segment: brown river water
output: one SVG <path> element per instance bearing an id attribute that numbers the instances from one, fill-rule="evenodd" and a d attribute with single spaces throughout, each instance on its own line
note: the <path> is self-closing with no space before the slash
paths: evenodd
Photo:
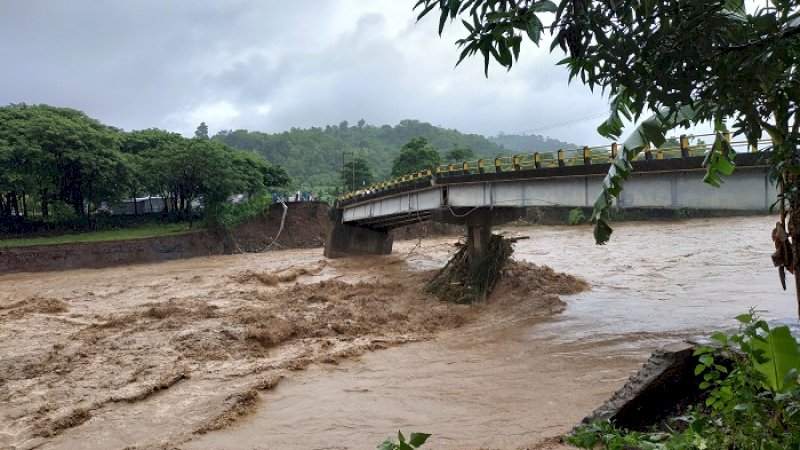
<path id="1" fill-rule="evenodd" d="M 486 306 L 445 307 L 416 294 L 426 272 L 441 267 L 454 250 L 455 237 L 396 242 L 394 256 L 327 261 L 318 249 L 213 257 L 119 269 L 0 276 L 0 351 L 12 365 L 0 368 L 0 406 L 9 412 L 0 418 L 0 448 L 154 448 L 221 449 L 371 449 L 396 430 L 432 432 L 427 449 L 474 449 L 561 448 L 558 439 L 620 387 L 656 347 L 735 325 L 732 317 L 753 307 L 766 319 L 796 315 L 795 293 L 782 291 L 769 257 L 773 247 L 769 235 L 775 217 L 760 216 L 676 222 L 618 224 L 609 245 L 594 246 L 589 227 L 513 227 L 500 230 L 507 236 L 528 237 L 514 243 L 516 261 L 527 261 L 585 279 L 590 289 L 557 299 L 550 293 L 500 287 Z M 337 329 L 337 340 L 310 334 L 301 345 L 265 349 L 250 344 L 280 338 L 255 329 L 244 296 L 272 296 L 266 302 L 285 312 L 303 297 L 311 304 L 344 302 L 359 295 L 358 289 L 376 296 L 370 303 L 358 303 L 343 322 L 361 327 L 351 333 Z M 226 409 L 219 406 L 256 385 L 243 414 L 219 425 L 197 427 Z M 245 337 L 220 344 L 208 331 L 222 328 Z M 360 323 L 359 307 L 389 298 Z M 530 272 L 528 282 L 549 279 L 546 273 Z M 39 348 L 56 348 L 38 360 L 32 357 Z M 257 320 L 275 320 L 293 316 L 275 313 Z M 171 309 L 154 309 L 154 301 L 167 301 Z M 320 323 L 338 323 L 339 317 L 321 316 Z M 170 339 L 181 344 L 175 353 L 166 347 Z M 198 316 L 197 298 L 210 310 Z M 277 289 L 283 284 L 293 286 L 284 297 Z M 77 357 L 92 361 L 81 366 L 73 362 Z M 52 363 L 71 351 L 68 362 Z M 11 300 L 29 298 L 24 308 Z M 38 304 L 36 314 L 21 315 Z M 308 308 L 295 317 L 309 318 Z M 191 309 L 180 302 L 192 298 Z M 61 374 L 48 379 L 48 370 Z M 533 295 L 547 300 L 531 302 Z"/>

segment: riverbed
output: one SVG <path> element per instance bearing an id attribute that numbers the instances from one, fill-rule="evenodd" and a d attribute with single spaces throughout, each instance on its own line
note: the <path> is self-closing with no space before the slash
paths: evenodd
<path id="1" fill-rule="evenodd" d="M 47 405 L 48 390 L 24 377 L 0 382 L 0 399 L 16 413 L 0 432 L 0 446 L 58 448 L 178 447 L 182 448 L 371 449 L 396 430 L 431 432 L 430 449 L 474 449 L 559 448 L 558 438 L 617 390 L 656 347 L 735 325 L 732 317 L 753 307 L 765 318 L 795 316 L 795 293 L 782 291 L 769 257 L 773 247 L 769 235 L 775 217 L 761 216 L 676 222 L 618 224 L 609 245 L 595 246 L 588 227 L 510 227 L 501 230 L 504 235 L 526 238 L 515 242 L 514 258 L 582 278 L 590 289 L 570 296 L 535 290 L 537 278 L 545 285 L 553 280 L 551 272 L 530 272 L 526 278 L 496 291 L 487 304 L 461 308 L 436 304 L 419 292 L 425 275 L 442 266 L 455 249 L 456 237 L 397 242 L 392 256 L 329 261 L 316 249 L 204 258 L 125 268 L 0 276 L 0 309 L 7 311 L 0 322 L 1 352 L 31 366 L 18 346 L 47 347 L 40 359 L 70 356 L 70 364 L 45 366 L 53 373 L 40 374 L 62 398 L 74 401 L 76 391 L 95 400 L 76 410 L 68 405 Z M 241 335 L 221 342 L 215 332 L 255 333 L 255 342 L 279 338 L 253 330 L 250 315 L 254 295 L 275 296 L 287 312 L 297 297 L 316 308 L 315 302 L 341 305 L 351 316 L 342 322 L 362 326 L 317 337 L 309 336 L 302 347 L 260 347 Z M 179 339 L 191 353 L 156 351 L 146 345 L 147 336 L 162 330 L 166 318 L 169 339 Z M 78 377 L 84 367 L 122 367 L 126 383 Z M 20 319 L 10 314 L 19 298 L 31 299 L 41 310 Z M 30 424 L 63 426 L 53 433 L 26 434 L 24 428 Z M 356 321 L 359 309 L 371 306 L 380 323 Z M 273 310 L 252 320 L 272 320 L 279 329 L 281 312 Z M 188 356 L 200 350 L 217 356 L 195 361 Z M 77 414 L 76 423 L 60 423 L 66 410 Z M 102 349 L 85 356 L 88 341 Z M 108 358 L 130 358 L 119 366 L 108 363 Z M 66 348 L 57 346 L 65 334 L 71 336 Z M 340 323 L 334 313 L 318 320 Z M 133 330 L 110 319 L 136 323 Z M 25 419 L 39 413 L 45 422 Z M 189 300 L 203 298 L 202 308 Z"/>

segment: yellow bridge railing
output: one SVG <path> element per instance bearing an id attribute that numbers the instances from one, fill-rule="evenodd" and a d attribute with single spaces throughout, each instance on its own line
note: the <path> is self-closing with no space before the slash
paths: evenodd
<path id="1" fill-rule="evenodd" d="M 522 153 L 511 156 L 502 156 L 442 165 L 376 183 L 366 187 L 346 193 L 337 199 L 342 201 L 369 194 L 376 193 L 413 183 L 445 176 L 506 172 L 550 168 L 612 163 L 616 157 L 619 150 L 619 145 L 615 142 L 607 145 L 575 149 L 528 153 Z M 688 136 L 682 135 L 679 139 L 679 145 L 652 150 L 648 147 L 633 161 L 672 159 L 706 155 L 712 144 L 704 143 L 690 145 Z M 726 138 L 738 152 L 758 152 L 758 146 L 751 146 L 745 141 L 730 141 L 730 134 L 726 134 Z M 692 138 L 715 136 L 715 134 L 692 135 Z M 767 140 L 761 140 L 759 146 L 770 142 Z M 574 156 L 567 157 L 567 151 Z"/>

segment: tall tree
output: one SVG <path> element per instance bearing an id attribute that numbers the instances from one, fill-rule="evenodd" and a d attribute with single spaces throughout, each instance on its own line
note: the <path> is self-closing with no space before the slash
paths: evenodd
<path id="1" fill-rule="evenodd" d="M 437 148 L 429 146 L 426 137 L 415 137 L 406 143 L 401 149 L 400 153 L 393 162 L 391 173 L 395 177 L 413 173 L 426 169 L 432 169 L 441 163 L 441 154 Z"/>
<path id="2" fill-rule="evenodd" d="M 198 126 L 195 131 L 194 138 L 199 139 L 205 140 L 209 139 L 208 128 L 208 127 L 205 122 L 201 122 Z"/>
<path id="3" fill-rule="evenodd" d="M 622 132 L 622 118 L 635 119 L 653 110 L 656 114 L 634 130 L 610 170 L 592 216 L 597 242 L 604 243 L 611 236 L 608 213 L 613 197 L 619 194 L 632 169 L 630 162 L 646 145 L 662 146 L 668 129 L 712 120 L 720 133 L 725 130 L 725 119 L 732 120 L 736 135 L 743 135 L 753 145 L 765 133 L 772 141 L 769 154 L 772 176 L 779 186 L 780 222 L 772 233 L 778 249 L 773 258 L 784 282 L 784 271 L 794 272 L 800 305 L 800 122 L 800 1 L 788 0 L 746 3 L 742 0 L 562 0 L 557 4 L 548 0 L 419 0 L 420 18 L 438 9 L 440 34 L 450 19 L 462 16 L 466 36 L 456 42 L 462 49 L 459 60 L 478 53 L 483 56 L 486 75 L 491 59 L 508 69 L 518 60 L 525 38 L 538 45 L 546 28 L 555 34 L 551 50 L 559 48 L 568 55 L 560 63 L 568 67 L 570 79 L 579 78 L 592 89 L 599 88 L 610 95 L 610 117 L 598 127 L 599 134 L 616 139 Z M 733 151 L 719 132 L 708 160 L 706 181 L 720 187 L 723 175 L 733 172 Z M 543 17 L 552 17 L 550 24 L 544 26 Z"/>
<path id="4" fill-rule="evenodd" d="M 120 180 L 127 176 L 125 164 L 118 150 L 118 131 L 104 125 L 80 111 L 67 108 L 58 108 L 46 105 L 31 106 L 20 104 L 0 108 L 0 138 L 6 141 L 18 159 L 12 167 L 24 172 L 20 181 L 29 190 L 35 190 L 42 201 L 42 212 L 46 213 L 50 202 L 57 199 L 69 204 L 78 215 L 88 214 L 90 203 L 96 206 L 102 200 L 112 200 L 122 194 Z M 13 204 L 20 196 L 20 184 L 10 193 Z M 27 195 L 21 194 L 23 201 Z"/>
<path id="5" fill-rule="evenodd" d="M 355 190 L 367 185 L 371 185 L 375 180 L 372 170 L 367 160 L 360 156 L 353 156 L 350 161 L 345 163 L 340 173 L 340 177 L 343 186 L 347 187 L 348 190 Z"/>
<path id="6" fill-rule="evenodd" d="M 470 160 L 475 158 L 476 154 L 474 150 L 468 147 L 464 147 L 457 145 L 455 145 L 447 151 L 445 155 L 445 160 L 452 162 L 460 162 Z"/>

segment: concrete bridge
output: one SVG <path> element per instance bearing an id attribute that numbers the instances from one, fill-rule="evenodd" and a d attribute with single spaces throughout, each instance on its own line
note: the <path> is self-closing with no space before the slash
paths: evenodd
<path id="1" fill-rule="evenodd" d="M 609 157 L 614 155 L 617 147 L 613 145 L 610 153 L 600 164 L 597 155 L 585 147 L 582 156 L 568 162 L 560 150 L 556 162 L 544 163 L 538 153 L 528 157 L 497 158 L 488 169 L 483 161 L 471 164 L 465 162 L 458 168 L 451 165 L 385 182 L 340 198 L 332 215 L 333 227 L 325 249 L 325 256 L 337 257 L 349 254 L 390 254 L 392 247 L 391 229 L 429 220 L 466 225 L 470 258 L 482 255 L 491 235 L 491 227 L 516 219 L 519 215 L 518 208 L 540 206 L 591 207 L 601 193 L 603 180 L 610 166 Z M 703 156 L 693 156 L 682 136 L 680 152 L 672 158 L 666 158 L 663 153 L 646 152 L 642 160 L 632 162 L 634 170 L 617 201 L 618 208 L 681 208 L 767 211 L 776 197 L 776 189 L 768 180 L 764 153 L 738 153 L 735 158 L 737 169 L 733 176 L 727 178 L 722 188 L 715 188 L 703 183 Z"/>

